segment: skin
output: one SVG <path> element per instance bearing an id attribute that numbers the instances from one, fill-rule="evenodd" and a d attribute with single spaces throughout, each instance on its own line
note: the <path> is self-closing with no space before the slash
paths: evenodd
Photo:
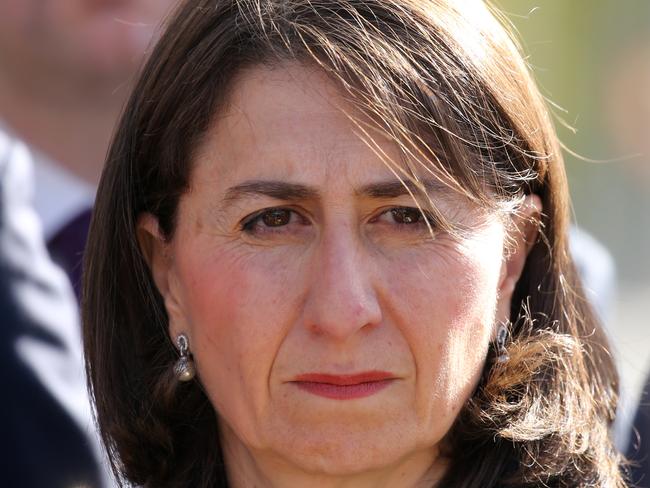
<path id="1" fill-rule="evenodd" d="M 378 197 L 363 191 L 370 185 L 396 182 L 395 176 L 357 135 L 345 112 L 354 113 L 331 82 L 318 70 L 287 63 L 274 69 L 256 67 L 245 72 L 236 82 L 227 108 L 216 119 L 195 156 L 190 189 L 180 200 L 177 228 L 171 241 L 163 240 L 153 215 L 140 216 L 139 238 L 170 317 L 170 338 L 186 333 L 201 382 L 218 414 L 227 468 L 231 486 L 398 487 L 433 486 L 444 473 L 446 462 L 439 454 L 439 445 L 478 381 L 496 322 L 507 319 L 511 295 L 536 231 L 525 219 L 515 222 L 514 246 L 505 254 L 506 223 L 502 217 L 481 212 L 459 196 L 439 188 L 431 190 L 431 198 L 450 221 L 471 227 L 462 240 L 438 231 L 432 237 L 420 217 L 406 224 L 399 209 L 419 215 L 409 194 Z M 350 400 L 324 398 L 298 388 L 292 380 L 304 373 L 350 374 L 371 370 L 387 371 L 395 378 L 388 387 L 368 397 Z M 252 180 L 286 182 L 308 187 L 308 195 L 232 194 L 232 188 Z M 541 211 L 538 197 L 528 198 L 521 214 L 530 216 Z M 382 150 L 397 161 L 397 147 L 390 140 L 377 139 Z"/>
<path id="2" fill-rule="evenodd" d="M 51 157 L 74 174 L 92 184 L 97 184 L 113 126 L 128 94 L 132 76 L 140 65 L 158 24 L 173 2 L 169 0 L 1 0 L 0 8 L 0 119 L 25 141 Z"/>

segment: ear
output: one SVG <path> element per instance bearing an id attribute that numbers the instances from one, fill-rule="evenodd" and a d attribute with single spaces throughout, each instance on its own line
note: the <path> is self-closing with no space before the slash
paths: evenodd
<path id="1" fill-rule="evenodd" d="M 137 226 L 137 237 L 141 252 L 149 268 L 156 286 L 161 295 L 164 297 L 169 289 L 168 283 L 170 263 L 168 245 L 160 230 L 157 217 L 149 213 L 144 213 L 139 216 Z"/>
<path id="2" fill-rule="evenodd" d="M 164 300 L 165 306 L 169 320 L 169 332 L 172 339 L 178 334 L 185 330 L 184 323 L 184 315 L 180 305 L 177 282 L 174 273 L 173 261 L 170 248 L 170 244 L 161 232 L 157 218 L 149 213 L 144 213 L 139 216 L 137 226 L 137 236 L 140 249 L 149 268 L 155 285 Z"/>
<path id="3" fill-rule="evenodd" d="M 542 202 L 538 195 L 533 194 L 526 196 L 521 206 L 516 213 L 512 215 L 509 227 L 509 234 L 505 248 L 498 289 L 498 298 L 496 314 L 496 323 L 506 323 L 510 317 L 511 302 L 513 293 L 525 265 L 527 257 L 538 237 L 542 210 Z"/>

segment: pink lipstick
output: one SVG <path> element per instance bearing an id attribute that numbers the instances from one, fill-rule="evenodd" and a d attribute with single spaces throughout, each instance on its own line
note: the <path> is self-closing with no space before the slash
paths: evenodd
<path id="1" fill-rule="evenodd" d="M 299 388 L 310 393 L 327 398 L 342 400 L 366 397 L 374 394 L 389 386 L 396 378 L 390 373 L 382 371 L 369 371 L 361 373 L 349 375 L 337 375 L 317 373 L 306 374 L 297 376 L 292 382 Z"/>

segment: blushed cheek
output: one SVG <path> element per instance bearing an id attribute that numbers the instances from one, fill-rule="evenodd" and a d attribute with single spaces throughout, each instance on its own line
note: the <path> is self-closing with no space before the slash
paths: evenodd
<path id="1" fill-rule="evenodd" d="M 222 248 L 216 248 L 204 253 L 193 253 L 195 258 L 199 255 L 208 257 L 199 259 L 187 259 L 183 266 L 183 277 L 188 286 L 186 295 L 187 311 L 195 328 L 211 330 L 214 336 L 223 335 L 234 337 L 248 331 L 251 335 L 258 332 L 250 329 L 251 323 L 256 323 L 259 317 L 277 308 L 280 297 L 281 287 L 284 283 L 282 266 L 275 262 L 267 263 L 253 255 Z"/>
<path id="2" fill-rule="evenodd" d="M 232 377 L 239 380 L 242 373 L 238 365 L 245 359 L 240 357 L 242 349 L 238 347 L 237 327 L 239 316 L 246 308 L 247 291 L 250 285 L 246 279 L 246 273 L 225 265 L 227 262 L 220 259 L 207 259 L 199 263 L 191 262 L 185 267 L 183 276 L 187 285 L 184 308 L 188 321 L 192 350 L 201 381 L 212 398 L 220 398 L 219 391 L 223 391 L 228 387 L 227 380 Z"/>
<path id="3" fill-rule="evenodd" d="M 186 308 L 190 323 L 195 358 L 200 378 L 213 403 L 235 429 L 247 438 L 254 437 L 255 423 L 268 401 L 268 380 L 270 371 L 290 320 L 291 287 L 286 286 L 292 269 L 278 259 L 262 259 L 258 256 L 248 255 L 222 248 L 219 252 L 211 252 L 211 259 L 187 260 L 184 267 L 184 278 L 191 286 L 186 295 Z"/>

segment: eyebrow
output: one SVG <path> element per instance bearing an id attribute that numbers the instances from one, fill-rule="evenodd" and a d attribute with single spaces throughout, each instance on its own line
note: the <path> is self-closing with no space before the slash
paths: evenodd
<path id="1" fill-rule="evenodd" d="M 223 200 L 227 205 L 249 196 L 266 196 L 274 199 L 288 201 L 318 199 L 320 195 L 319 191 L 313 187 L 305 185 L 273 180 L 250 180 L 229 188 L 226 192 Z M 355 190 L 355 195 L 379 199 L 387 199 L 394 198 L 409 194 L 409 190 L 414 194 L 421 193 L 421 188 L 416 184 L 405 179 L 403 182 L 397 181 L 378 182 L 365 185 Z M 436 192 L 448 194 L 451 190 L 436 179 L 420 180 L 420 184 L 427 193 Z"/>
<path id="2" fill-rule="evenodd" d="M 226 192 L 224 199 L 225 203 L 231 203 L 247 196 L 266 196 L 280 200 L 300 200 L 315 199 L 319 196 L 318 191 L 308 186 L 280 181 L 253 180 L 247 181 L 229 188 Z"/>
<path id="3" fill-rule="evenodd" d="M 422 193 L 422 188 L 427 193 L 438 193 L 447 194 L 451 191 L 447 186 L 443 185 L 439 180 L 431 179 L 419 180 L 419 184 L 413 182 L 409 180 L 382 182 L 365 185 L 356 191 L 355 193 L 361 196 L 365 196 L 373 198 L 387 199 L 394 198 L 412 193 L 415 195 Z"/>

